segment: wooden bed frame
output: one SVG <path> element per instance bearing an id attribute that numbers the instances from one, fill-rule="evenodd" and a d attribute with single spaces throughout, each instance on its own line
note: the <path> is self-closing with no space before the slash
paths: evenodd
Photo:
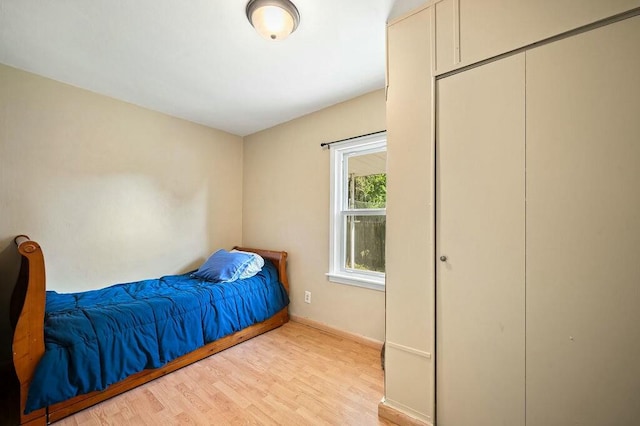
<path id="1" fill-rule="evenodd" d="M 25 235 L 20 235 L 14 239 L 22 259 L 18 280 L 11 299 L 11 322 L 14 330 L 13 343 L 13 363 L 19 383 L 19 394 L 20 408 L 19 421 L 21 425 L 43 425 L 54 422 L 81 410 L 214 354 L 263 333 L 281 326 L 289 320 L 288 307 L 268 319 L 208 344 L 190 353 L 173 360 L 160 368 L 144 370 L 108 387 L 107 389 L 77 396 L 70 399 L 24 415 L 28 390 L 38 362 L 44 353 L 44 322 L 46 294 L 44 257 L 40 245 Z M 254 252 L 271 261 L 275 264 L 280 280 L 289 293 L 289 288 L 286 270 L 287 252 L 235 247 L 239 250 Z"/>

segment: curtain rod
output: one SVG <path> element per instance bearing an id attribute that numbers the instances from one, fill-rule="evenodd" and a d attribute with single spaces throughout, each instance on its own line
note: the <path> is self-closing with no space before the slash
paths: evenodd
<path id="1" fill-rule="evenodd" d="M 328 147 L 333 144 L 350 140 L 354 139 L 373 135 L 381 133 L 386 132 L 386 128 L 385 130 L 378 131 L 370 133 L 352 137 L 334 141 L 330 142 L 325 142 L 320 144 L 321 148 Z"/>

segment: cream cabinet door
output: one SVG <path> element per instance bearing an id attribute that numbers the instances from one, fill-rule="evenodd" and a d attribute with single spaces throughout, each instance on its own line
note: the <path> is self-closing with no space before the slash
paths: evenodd
<path id="1" fill-rule="evenodd" d="M 640 17 L 635 17 L 531 50 L 527 54 L 526 100 L 527 216 L 526 272 L 527 292 L 527 374 L 527 425 L 627 426 L 640 424 Z"/>
<path id="2" fill-rule="evenodd" d="M 436 227 L 437 260 L 436 289 L 436 420 L 438 426 L 523 426 L 525 419 L 525 191 L 525 55 L 520 54 L 442 79 L 437 82 Z"/>

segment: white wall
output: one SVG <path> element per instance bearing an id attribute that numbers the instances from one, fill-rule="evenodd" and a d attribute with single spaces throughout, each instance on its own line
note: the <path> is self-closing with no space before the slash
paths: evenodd
<path id="1" fill-rule="evenodd" d="M 384 340 L 384 292 L 328 282 L 326 275 L 329 263 L 329 181 L 330 153 L 320 148 L 320 143 L 371 133 L 385 128 L 385 91 L 379 90 L 244 138 L 243 245 L 287 250 L 289 254 L 289 276 L 291 288 L 290 313 L 346 331 L 380 341 Z M 312 291 L 312 304 L 304 303 L 304 290 Z"/>
<path id="2" fill-rule="evenodd" d="M 17 272 L 13 237 L 24 232 L 42 245 L 47 269 L 47 288 L 60 291 L 71 291 L 100 287 L 113 283 L 184 272 L 198 266 L 213 249 L 240 244 L 242 237 L 242 141 L 240 137 L 151 111 L 12 68 L 0 64 L 0 268 L 2 279 L 0 295 L 1 311 L 6 312 L 12 286 Z M 9 320 L 3 315 L 0 324 L 0 335 L 7 336 Z"/>

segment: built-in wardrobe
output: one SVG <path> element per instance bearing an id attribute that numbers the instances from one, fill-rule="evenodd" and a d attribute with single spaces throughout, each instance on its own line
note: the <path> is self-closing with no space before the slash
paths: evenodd
<path id="1" fill-rule="evenodd" d="M 640 129 L 640 17 L 635 17 L 516 53 L 437 80 L 436 91 L 436 244 L 438 257 L 436 281 L 436 394 L 438 423 L 444 425 L 630 425 L 640 421 Z"/>
<path id="2" fill-rule="evenodd" d="M 433 185 L 433 261 L 435 265 L 433 292 L 433 398 L 433 410 L 421 420 L 441 426 L 640 425 L 640 16 L 631 14 L 584 27 L 449 72 L 433 73 L 433 135 L 423 135 L 433 146 Z M 403 133 L 390 121 L 389 126 L 389 159 L 403 142 L 392 137 Z M 390 72 L 390 107 L 402 105 L 401 98 L 393 93 L 393 67 Z M 394 215 L 392 203 L 387 214 Z"/>

